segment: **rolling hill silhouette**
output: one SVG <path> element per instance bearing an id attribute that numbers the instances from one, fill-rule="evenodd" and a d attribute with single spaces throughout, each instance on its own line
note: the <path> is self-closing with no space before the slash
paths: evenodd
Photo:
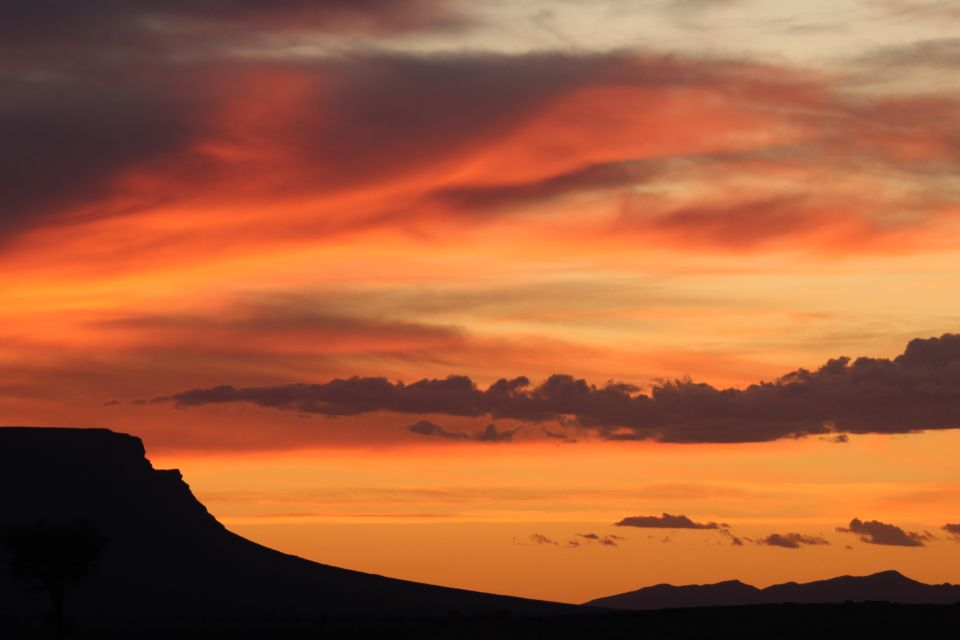
<path id="1" fill-rule="evenodd" d="M 102 429 L 73 429 L 0 427 L 0 528 L 83 519 L 96 524 L 109 540 L 93 577 L 69 594 L 68 608 L 92 616 L 427 616 L 454 613 L 469 615 L 497 612 L 519 615 L 548 616 L 582 611 L 581 607 L 427 585 L 358 572 L 312 562 L 258 545 L 226 530 L 191 493 L 177 470 L 153 470 L 140 439 Z M 43 594 L 28 594 L 0 568 L 0 616 L 44 610 Z"/>
<path id="2" fill-rule="evenodd" d="M 644 610 L 687 607 L 705 607 L 771 604 L 825 604 L 851 602 L 885 602 L 903 604 L 952 604 L 960 602 L 960 584 L 929 585 L 915 581 L 895 571 L 885 571 L 867 576 L 844 576 L 831 579 L 806 583 L 787 582 L 760 589 L 735 580 L 712 584 L 679 586 L 661 584 L 625 593 L 594 599 L 585 604 L 594 606 L 633 610 Z"/>

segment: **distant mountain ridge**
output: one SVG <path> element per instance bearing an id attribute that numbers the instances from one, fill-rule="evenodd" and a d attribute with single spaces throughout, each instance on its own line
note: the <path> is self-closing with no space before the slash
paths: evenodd
<path id="1" fill-rule="evenodd" d="M 786 582 L 761 589 L 736 580 L 712 584 L 678 586 L 662 584 L 592 600 L 587 605 L 620 609 L 639 610 L 691 607 L 736 606 L 766 604 L 822 604 L 852 602 L 886 602 L 902 604 L 952 604 L 960 602 L 960 585 L 949 584 L 931 585 L 913 580 L 896 571 L 890 570 L 866 576 L 845 576 L 806 583 Z"/>
<path id="2" fill-rule="evenodd" d="M 90 520 L 107 535 L 108 545 L 93 577 L 67 596 L 67 609 L 91 616 L 434 616 L 455 612 L 470 615 L 494 612 L 542 616 L 581 612 L 582 607 L 422 584 L 325 565 L 269 549 L 228 531 L 197 501 L 177 470 L 153 470 L 140 439 L 104 429 L 75 429 L 0 427 L 0 526 Z M 10 578 L 4 567 L 0 566 L 0 616 L 43 612 L 48 606 L 42 593 L 30 593 Z"/>

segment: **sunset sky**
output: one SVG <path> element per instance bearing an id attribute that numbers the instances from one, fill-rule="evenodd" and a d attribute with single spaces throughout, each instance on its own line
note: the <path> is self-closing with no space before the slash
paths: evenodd
<path id="1" fill-rule="evenodd" d="M 951 0 L 552 0 L 278 0 L 0 1 L 0 425 L 103 426 L 142 437 L 155 467 L 181 469 L 197 497 L 230 529 L 270 546 L 325 563 L 443 585 L 574 602 L 650 585 L 739 579 L 758 585 L 894 569 L 926 582 L 960 581 L 960 236 L 960 7 Z"/>

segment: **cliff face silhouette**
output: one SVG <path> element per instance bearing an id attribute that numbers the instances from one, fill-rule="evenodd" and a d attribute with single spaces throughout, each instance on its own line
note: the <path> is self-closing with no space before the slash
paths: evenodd
<path id="1" fill-rule="evenodd" d="M 263 547 L 226 530 L 191 493 L 178 470 L 155 470 L 146 458 L 140 439 L 102 429 L 69 429 L 0 427 L 0 527 L 81 520 L 94 522 L 109 541 L 93 576 L 69 595 L 68 607 L 79 614 L 103 616 L 416 616 L 497 612 L 538 616 L 576 612 L 578 607 L 419 584 L 320 564 Z M 29 594 L 0 568 L 0 616 L 43 611 L 43 594 Z"/>
<path id="2" fill-rule="evenodd" d="M 760 589 L 736 580 L 705 585 L 676 586 L 663 584 L 592 600 L 586 604 L 594 606 L 634 610 L 643 610 L 686 607 L 706 607 L 774 604 L 822 604 L 852 602 L 885 602 L 903 604 L 952 604 L 960 602 L 960 585 L 947 584 L 931 585 L 915 581 L 895 571 L 886 571 L 867 576 L 845 576 L 807 583 L 788 582 Z"/>

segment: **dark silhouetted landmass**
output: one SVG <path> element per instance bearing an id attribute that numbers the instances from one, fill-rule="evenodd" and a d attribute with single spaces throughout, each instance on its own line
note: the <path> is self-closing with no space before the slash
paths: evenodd
<path id="1" fill-rule="evenodd" d="M 886 571 L 867 576 L 844 576 L 831 579 L 806 583 L 789 582 L 760 589 L 735 580 L 715 584 L 678 586 L 663 584 L 592 600 L 586 604 L 595 606 L 634 610 L 644 610 L 689 607 L 704 607 L 785 604 L 820 604 L 854 602 L 881 602 L 903 604 L 952 604 L 960 602 L 960 584 L 929 585 L 910 579 L 896 571 Z"/>
<path id="2" fill-rule="evenodd" d="M 91 577 L 70 593 L 70 611 L 76 615 L 113 618 L 154 616 L 207 617 L 429 616 L 490 614 L 551 615 L 579 611 L 573 606 L 426 585 L 324 565 L 266 548 L 227 531 L 193 496 L 178 471 L 153 470 L 140 439 L 100 429 L 50 429 L 9 427 L 0 429 L 0 529 L 85 520 L 96 524 L 109 541 Z M 49 609 L 45 594 L 27 591 L 6 571 L 0 571 L 0 616 L 20 616 Z"/>
<path id="3" fill-rule="evenodd" d="M 0 529 L 0 551 L 5 558 L 9 574 L 23 583 L 26 587 L 45 592 L 50 598 L 52 616 L 59 636 L 64 632 L 66 591 L 84 581 L 92 575 L 108 541 L 94 524 L 86 520 L 56 524 L 41 522 L 32 526 L 8 526 Z"/>
<path id="4" fill-rule="evenodd" d="M 762 590 L 737 582 L 691 587 L 660 586 L 593 602 L 604 607 L 624 606 L 611 600 L 647 593 L 647 606 L 696 608 L 628 611 L 564 605 L 419 584 L 323 565 L 268 549 L 225 530 L 192 495 L 177 471 L 157 471 L 145 458 L 143 445 L 137 438 L 97 429 L 0 428 L 0 529 L 77 522 L 92 522 L 108 541 L 90 576 L 69 593 L 67 638 L 284 638 L 497 639 L 670 638 L 676 640 L 711 637 L 802 639 L 913 635 L 932 636 L 960 620 L 960 605 L 830 604 L 731 606 L 776 600 L 804 602 L 862 600 L 937 602 L 956 601 L 958 587 L 921 585 L 892 571 L 863 578 L 843 578 L 804 585 L 790 583 Z M 0 572 L 0 639 L 52 637 L 45 615 L 50 607 L 46 593 L 26 590 L 8 571 Z"/>
<path id="5" fill-rule="evenodd" d="M 513 616 L 505 614 L 453 615 L 414 618 L 338 617 L 301 618 L 293 617 L 227 618 L 210 616 L 193 619 L 150 618 L 115 621 L 90 620 L 72 629 L 68 637 L 95 640 L 209 639 L 214 638 L 279 640 L 289 638 L 335 640 L 620 640 L 638 638 L 645 640 L 849 640 L 859 638 L 945 638 L 960 616 L 960 605 L 900 605 L 880 603 L 850 603 L 819 605 L 763 605 L 744 607 L 718 607 L 640 611 L 617 611 L 564 616 Z M 48 637 L 31 622 L 0 617 L 0 639 Z"/>

